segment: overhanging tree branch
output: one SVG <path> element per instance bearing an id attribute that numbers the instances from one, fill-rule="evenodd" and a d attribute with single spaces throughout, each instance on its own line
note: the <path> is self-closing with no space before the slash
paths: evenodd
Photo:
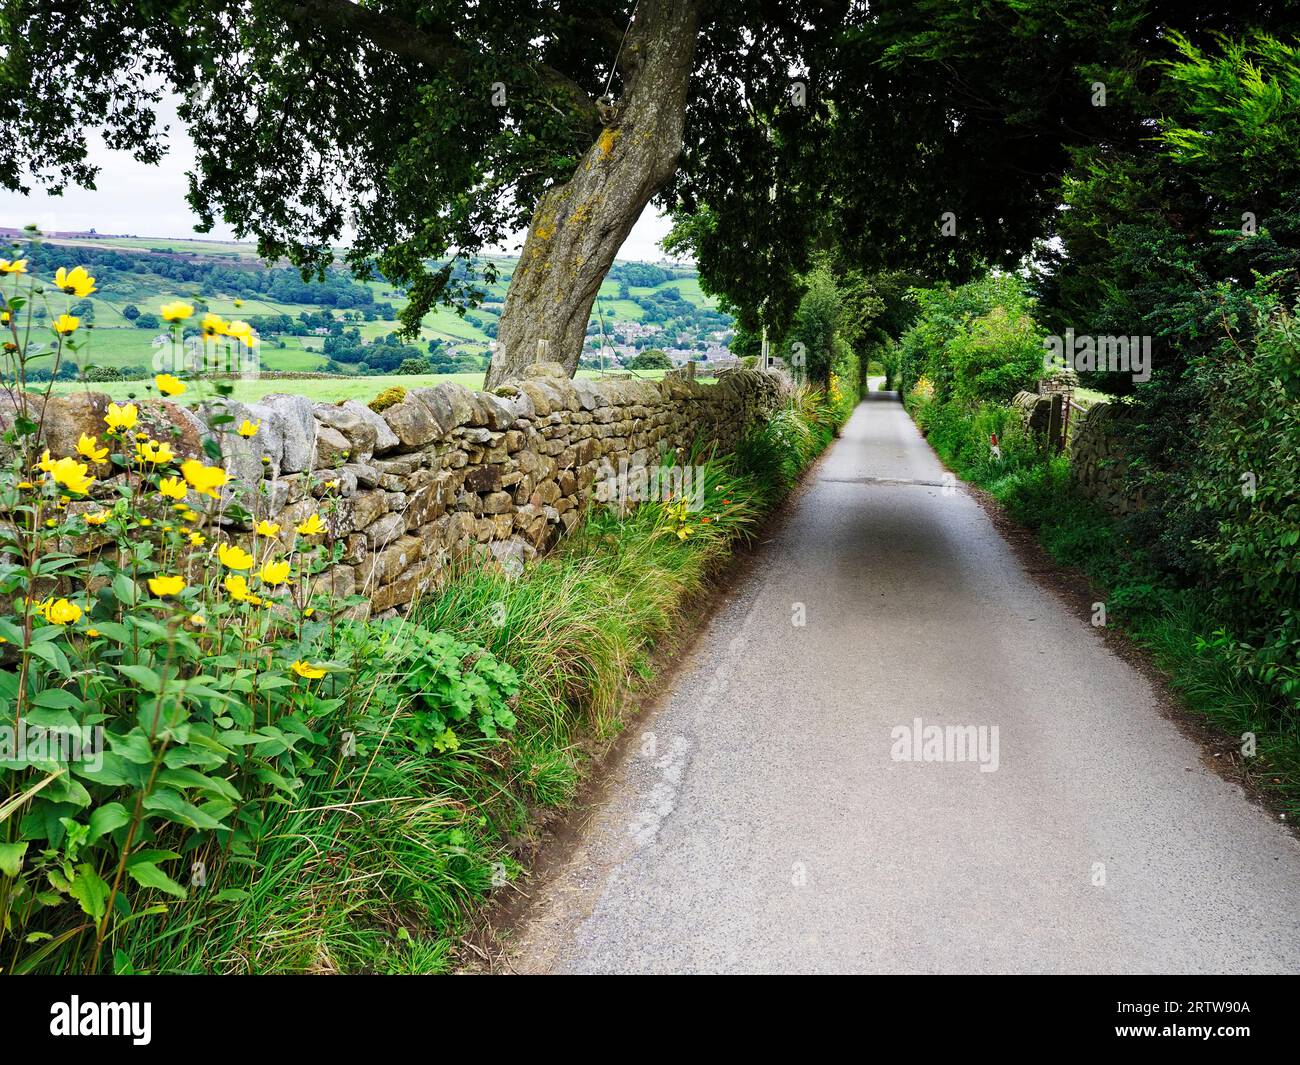
<path id="1" fill-rule="evenodd" d="M 372 7 L 364 7 L 350 0 L 298 0 L 286 9 L 287 21 L 310 26 L 324 22 L 356 35 L 383 51 L 441 69 L 461 64 L 468 66 L 471 54 L 453 37 L 429 33 L 404 20 Z M 560 71 L 546 64 L 536 63 L 531 66 L 544 85 L 560 92 L 569 100 L 575 112 L 591 123 L 599 122 L 595 101 L 581 85 Z"/>

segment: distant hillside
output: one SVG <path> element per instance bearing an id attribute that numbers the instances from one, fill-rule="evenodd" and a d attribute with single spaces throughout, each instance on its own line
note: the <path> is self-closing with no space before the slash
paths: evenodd
<path id="1" fill-rule="evenodd" d="M 45 277 L 59 266 L 86 265 L 97 278 L 98 291 L 74 310 L 92 330 L 78 370 L 99 375 L 146 373 L 153 361 L 153 341 L 162 328 L 156 317 L 162 304 L 180 298 L 225 317 L 249 320 L 262 336 L 262 368 L 269 370 L 391 374 L 406 359 L 425 359 L 433 370 L 467 372 L 485 367 L 516 257 L 491 258 L 499 276 L 493 285 L 480 282 L 483 302 L 461 314 L 442 306 L 424 319 L 419 340 L 396 340 L 397 316 L 406 302 L 404 291 L 383 281 L 357 282 L 345 270 L 333 271 L 322 281 L 303 281 L 294 268 L 263 263 L 252 245 L 231 242 L 120 236 L 86 233 L 45 236 L 24 251 Z M 588 357 L 595 358 L 604 319 L 606 363 L 649 346 L 675 349 L 680 358 L 690 351 L 718 350 L 728 335 L 732 320 L 701 292 L 694 266 L 617 261 L 600 291 L 589 332 Z M 57 296 L 51 304 L 55 314 L 65 309 Z M 0 231 L 12 240 L 17 231 Z"/>

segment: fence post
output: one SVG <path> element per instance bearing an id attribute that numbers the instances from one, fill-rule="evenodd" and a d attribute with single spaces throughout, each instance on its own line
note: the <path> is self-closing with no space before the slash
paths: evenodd
<path id="1" fill-rule="evenodd" d="M 1064 448 L 1063 421 L 1063 409 L 1064 397 L 1060 392 L 1052 393 L 1047 437 L 1050 445 L 1054 451 L 1059 452 Z"/>

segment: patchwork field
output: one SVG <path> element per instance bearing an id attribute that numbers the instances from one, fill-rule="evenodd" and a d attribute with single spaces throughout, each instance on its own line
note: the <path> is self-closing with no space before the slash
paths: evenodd
<path id="1" fill-rule="evenodd" d="M 245 402 L 254 401 L 268 394 L 288 392 L 305 396 L 317 402 L 335 402 L 347 399 L 358 399 L 366 403 L 388 388 L 399 386 L 404 388 L 429 387 L 444 382 L 453 381 L 471 389 L 482 389 L 483 373 L 453 373 L 445 374 L 318 378 L 270 378 L 234 382 L 233 398 Z M 91 391 L 105 393 L 117 401 L 158 397 L 151 381 L 92 383 L 60 382 L 55 385 L 55 392 Z M 638 371 L 637 377 L 656 380 L 663 378 L 664 370 Z M 597 372 L 582 370 L 576 376 L 592 378 L 600 376 Z M 200 395 L 196 387 L 185 398 Z"/>

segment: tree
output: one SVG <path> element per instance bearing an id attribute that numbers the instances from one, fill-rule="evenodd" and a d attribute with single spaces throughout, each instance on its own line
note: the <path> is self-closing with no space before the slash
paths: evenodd
<path id="1" fill-rule="evenodd" d="M 0 31 L 0 119 L 10 136 L 0 141 L 0 181 L 10 188 L 92 182 L 97 171 L 88 153 L 92 128 L 146 162 L 158 162 L 165 145 L 155 110 L 166 88 L 183 94 L 182 118 L 201 131 L 189 196 L 205 229 L 222 216 L 239 236 L 256 235 L 261 254 L 323 274 L 347 232 L 352 238 L 345 260 L 363 278 L 381 275 L 409 296 L 402 320 L 411 332 L 436 301 L 474 304 L 496 268 L 463 269 L 485 249 L 503 244 L 526 223 L 529 231 L 501 315 L 490 384 L 537 358 L 543 340 L 550 358 L 575 367 L 593 299 L 617 249 L 651 197 L 666 192 L 689 137 L 692 167 L 735 169 L 751 165 L 731 147 L 734 132 L 788 99 L 792 73 L 806 67 L 804 43 L 850 22 L 850 5 L 812 0 L 746 0 L 726 5 L 700 0 L 565 0 L 550 6 L 519 0 L 467 7 L 453 0 L 212 0 L 206 3 L 8 0 Z M 695 113 L 703 94 L 726 109 L 726 123 Z"/>
<path id="2" fill-rule="evenodd" d="M 778 354 L 783 357 L 796 373 L 823 387 L 829 380 L 835 344 L 843 316 L 842 300 L 834 277 L 827 265 L 821 264 L 805 280 L 806 289 L 794 317 L 793 325 Z"/>
<path id="3" fill-rule="evenodd" d="M 142 313 L 133 321 L 136 328 L 147 330 L 158 330 L 161 326 L 160 319 L 155 315 L 151 313 Z"/>
<path id="4" fill-rule="evenodd" d="M 394 372 L 399 375 L 422 375 L 431 373 L 432 371 L 429 361 L 423 358 L 405 358 L 398 366 Z"/>
<path id="5" fill-rule="evenodd" d="M 124 319 L 131 322 L 135 321 L 140 315 L 140 310 L 133 304 L 127 304 L 122 309 L 121 313 Z"/>
<path id="6" fill-rule="evenodd" d="M 670 206 L 679 222 L 672 246 L 698 255 L 702 278 L 752 330 L 761 323 L 780 336 L 797 307 L 811 255 L 837 234 L 861 269 L 926 268 L 958 279 L 985 262 L 1013 267 L 1057 207 L 1056 186 L 1078 144 L 1134 143 L 1150 135 L 1149 115 L 1124 100 L 1135 55 L 1159 39 L 1171 19 L 1202 35 L 1239 17 L 1208 0 L 1156 0 L 1144 6 L 1081 0 L 964 4 L 941 0 L 852 4 L 845 0 L 560 0 L 545 6 L 522 0 L 465 6 L 460 0 L 78 0 L 6 0 L 0 45 L 0 182 L 8 188 L 94 182 L 91 129 L 147 162 L 158 162 L 165 144 L 155 111 L 166 87 L 183 94 L 182 117 L 199 131 L 189 199 L 207 228 L 223 217 L 240 236 L 256 235 L 261 253 L 323 276 L 347 235 L 346 263 L 361 277 L 382 276 L 409 295 L 402 319 L 410 335 L 437 301 L 476 304 L 496 268 L 479 254 L 528 229 L 501 316 L 489 385 L 544 354 L 573 370 L 594 298 L 619 246 L 652 196 Z M 1088 89 L 1103 61 L 1115 98 L 1106 108 L 1092 106 Z M 1287 4 L 1257 4 L 1252 18 L 1282 20 Z M 956 217 L 952 238 L 938 236 L 944 212 Z"/>
<path id="7" fill-rule="evenodd" d="M 663 350 L 655 348 L 649 348 L 640 352 L 630 360 L 628 364 L 629 368 L 637 370 L 672 369 L 671 359 Z"/>
<path id="8" fill-rule="evenodd" d="M 1295 27 L 1293 11 L 1278 1 L 1251 5 L 1249 13 L 1207 0 L 1156 0 L 1140 5 L 1079 0 L 1018 0 L 1014 3 L 954 3 L 950 0 L 881 0 L 860 23 L 853 18 L 837 33 L 828 21 L 801 37 L 798 49 L 810 68 L 809 107 L 802 112 L 750 94 L 750 120 L 743 122 L 717 93 L 692 98 L 684 159 L 666 194 L 673 207 L 674 227 L 664 247 L 697 259 L 701 284 L 752 333 L 765 323 L 770 335 L 784 335 L 801 296 L 801 281 L 818 251 L 837 250 L 845 265 L 868 273 L 901 271 L 962 283 L 991 266 L 1014 270 L 1058 219 L 1062 179 L 1083 152 L 1126 152 L 1151 143 L 1153 107 L 1149 89 L 1161 76 L 1154 61 L 1173 58 L 1170 27 L 1179 27 L 1200 43 L 1244 23 Z M 712 138 L 693 133 L 699 126 L 728 131 L 736 163 L 722 164 Z"/>

